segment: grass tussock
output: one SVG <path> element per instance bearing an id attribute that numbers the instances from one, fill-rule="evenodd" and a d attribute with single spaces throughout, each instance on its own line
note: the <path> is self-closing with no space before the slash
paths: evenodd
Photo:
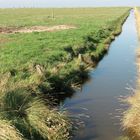
<path id="1" fill-rule="evenodd" d="M 138 75 L 137 88 L 134 92 L 135 94 L 128 98 L 127 101 L 127 102 L 129 105 L 130 106 L 128 110 L 124 113 L 123 124 L 124 129 L 130 137 L 131 139 L 138 140 L 140 139 L 140 84 L 139 77 L 140 75 Z M 138 66 L 138 71 L 140 67 L 140 60 L 139 57 L 137 62 Z M 140 54 L 140 50 L 139 49 L 138 54 Z"/>
<path id="2" fill-rule="evenodd" d="M 137 52 L 137 63 L 138 73 L 137 86 L 134 92 L 135 94 L 130 97 L 128 97 L 127 102 L 129 104 L 129 108 L 128 109 L 124 114 L 123 122 L 122 122 L 124 129 L 128 135 L 132 140 L 139 140 L 140 138 L 140 73 L 139 75 L 140 67 L 140 49 L 138 49 Z M 138 34 L 140 34 L 140 12 L 136 7 L 135 9 L 135 13 L 137 25 L 138 30 Z"/>
<path id="3" fill-rule="evenodd" d="M 56 109 L 52 109 L 49 105 L 47 107 L 46 102 L 42 101 L 42 99 L 32 97 L 32 96 L 28 91 L 22 90 L 15 90 L 15 91 L 4 93 L 6 94 L 2 96 L 0 100 L 1 104 L 0 105 L 0 129 L 2 133 L 0 135 L 0 139 L 5 140 L 1 138 L 4 137 L 4 138 L 12 136 L 12 140 L 22 139 L 21 135 L 22 135 L 24 139 L 29 139 L 39 140 L 37 139 L 44 140 L 46 139 L 51 140 L 66 140 L 70 138 L 70 132 L 72 128 L 72 124 L 71 124 L 69 119 L 66 116 L 65 112 L 60 112 Z"/>
<path id="4" fill-rule="evenodd" d="M 19 131 L 9 122 L 5 120 L 1 120 L 0 118 L 0 140 L 23 140 L 23 138 Z"/>

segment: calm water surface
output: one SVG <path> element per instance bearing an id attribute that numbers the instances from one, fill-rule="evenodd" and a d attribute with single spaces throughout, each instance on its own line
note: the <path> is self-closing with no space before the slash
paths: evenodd
<path id="1" fill-rule="evenodd" d="M 130 91 L 125 88 L 131 86 L 133 89 L 135 86 L 137 71 L 135 62 L 136 56 L 136 49 L 138 46 L 138 42 L 134 15 L 133 10 L 127 20 L 123 26 L 123 30 L 122 32 L 111 45 L 108 53 L 95 69 L 90 72 L 90 80 L 83 85 L 81 90 L 76 91 L 72 98 L 67 98 L 64 102 L 64 106 L 68 108 L 68 110 L 75 116 L 79 116 L 77 115 L 83 113 L 90 116 L 91 118 L 81 117 L 85 123 L 85 127 L 79 130 L 76 135 L 73 139 L 76 140 L 114 140 L 122 135 L 120 123 L 118 116 L 120 116 L 118 109 L 125 108 L 125 107 L 121 105 L 118 99 L 121 95 L 125 96 L 130 94 Z M 88 110 L 83 110 L 82 108 L 86 108 Z"/>

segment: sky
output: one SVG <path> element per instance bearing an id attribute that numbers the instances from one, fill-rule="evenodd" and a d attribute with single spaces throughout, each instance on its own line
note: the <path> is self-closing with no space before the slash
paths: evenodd
<path id="1" fill-rule="evenodd" d="M 18 7 L 16 8 L 23 7 L 98 7 L 115 6 L 140 6 L 140 0 L 0 0 L 0 8 L 14 8 Z"/>

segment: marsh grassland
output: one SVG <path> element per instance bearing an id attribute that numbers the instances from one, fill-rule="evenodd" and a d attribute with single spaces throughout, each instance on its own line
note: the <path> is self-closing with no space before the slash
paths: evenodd
<path id="1" fill-rule="evenodd" d="M 3 140 L 12 138 L 12 140 L 21 139 L 46 140 L 44 139 L 53 140 L 66 140 L 71 138 L 71 134 L 73 127 L 71 119 L 66 112 L 55 107 L 52 100 L 57 100 L 51 97 L 59 98 L 63 94 L 69 95 L 73 88 L 81 84 L 83 80 L 87 77 L 88 68 L 96 66 L 98 62 L 105 54 L 108 50 L 111 42 L 121 31 L 122 26 L 129 14 L 129 8 L 73 8 L 69 9 L 0 9 L 0 123 L 0 139 Z"/>

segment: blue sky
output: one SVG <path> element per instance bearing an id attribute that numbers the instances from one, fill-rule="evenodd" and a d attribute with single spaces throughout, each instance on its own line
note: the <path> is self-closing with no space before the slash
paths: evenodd
<path id="1" fill-rule="evenodd" d="M 135 5 L 140 6 L 140 0 L 0 0 L 0 6 L 1 8 L 12 7 L 97 7 L 98 5 L 98 7 L 102 6 L 100 7 L 107 6 L 137 6 Z"/>

